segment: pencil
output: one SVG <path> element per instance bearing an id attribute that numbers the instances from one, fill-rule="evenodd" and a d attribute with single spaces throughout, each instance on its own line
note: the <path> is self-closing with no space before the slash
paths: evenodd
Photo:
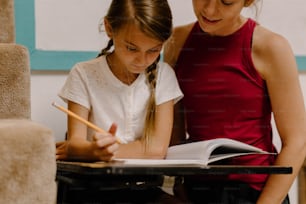
<path id="1" fill-rule="evenodd" d="M 70 116 L 76 119 L 85 124 L 89 127 L 98 132 L 105 134 L 109 133 L 108 132 L 99 127 L 88 121 L 71 111 L 59 105 L 58 105 L 54 102 L 53 101 L 52 105 L 60 110 L 64 112 Z M 121 143 L 119 139 L 117 138 L 116 138 L 118 143 Z"/>

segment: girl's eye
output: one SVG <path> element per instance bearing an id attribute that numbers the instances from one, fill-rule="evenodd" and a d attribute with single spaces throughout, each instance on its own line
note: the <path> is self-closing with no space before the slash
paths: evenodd
<path id="1" fill-rule="evenodd" d="M 159 49 L 152 49 L 147 52 L 153 53 L 156 53 L 162 51 Z"/>
<path id="2" fill-rule="evenodd" d="M 128 46 L 126 46 L 126 49 L 129 51 L 131 51 L 134 52 L 138 50 L 134 47 Z"/>
<path id="3" fill-rule="evenodd" d="M 233 2 L 231 1 L 221 0 L 221 1 L 223 4 L 228 6 L 233 4 Z"/>

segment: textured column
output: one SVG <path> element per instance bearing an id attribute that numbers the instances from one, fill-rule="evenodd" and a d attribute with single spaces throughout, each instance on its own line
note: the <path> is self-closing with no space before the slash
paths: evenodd
<path id="1" fill-rule="evenodd" d="M 0 43 L 15 43 L 15 27 L 14 8 L 14 0 L 0 0 Z"/>
<path id="2" fill-rule="evenodd" d="M 27 48 L 23 46 L 12 43 L 0 43 L 0 119 L 15 118 L 26 118 L 30 119 L 31 114 L 30 95 L 30 63 L 29 54 Z"/>

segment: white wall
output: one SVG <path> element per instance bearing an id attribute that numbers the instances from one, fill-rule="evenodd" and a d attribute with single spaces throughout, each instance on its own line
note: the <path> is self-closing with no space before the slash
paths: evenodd
<path id="1" fill-rule="evenodd" d="M 66 107 L 65 103 L 61 101 L 57 95 L 57 93 L 63 85 L 67 76 L 67 72 L 45 72 L 47 71 L 39 72 L 35 71 L 35 72 L 31 74 L 31 112 L 32 120 L 43 123 L 44 124 L 52 129 L 57 141 L 64 139 L 64 137 L 67 125 L 66 122 L 66 115 L 52 106 L 52 102 L 56 102 Z"/>
<path id="2" fill-rule="evenodd" d="M 44 50 L 81 50 L 85 51 L 100 50 L 105 43 L 106 37 L 105 32 L 99 33 L 99 23 L 105 14 L 111 0 L 90 0 L 90 2 L 82 0 L 35 0 L 36 48 Z M 299 55 L 306 55 L 306 43 L 305 39 L 306 31 L 306 26 L 305 22 L 306 16 L 305 8 L 306 4 L 306 0 L 290 0 L 290 4 L 287 0 L 259 0 L 258 7 L 259 12 L 256 18 L 262 25 L 272 30 L 281 34 L 287 38 L 291 44 L 295 53 Z M 192 0 L 168 0 L 173 12 L 174 25 L 189 23 L 195 19 L 192 8 Z M 253 8 L 243 11 L 248 16 L 255 17 L 255 13 Z"/>
<path id="3" fill-rule="evenodd" d="M 98 28 L 99 20 L 103 17 L 110 0 L 92 0 L 88 1 L 78 0 L 35 0 L 36 28 L 36 48 L 44 50 L 100 50 L 104 45 L 105 37 L 104 33 L 99 33 Z M 31 80 L 32 119 L 49 127 L 53 130 L 57 141 L 63 140 L 66 130 L 66 115 L 54 108 L 51 104 L 54 101 L 65 106 L 65 104 L 57 97 L 57 93 L 63 84 L 67 76 L 67 72 L 61 71 L 34 71 Z M 306 13 L 303 9 L 306 5 L 304 0 L 273 0 L 263 2 L 262 9 L 257 18 L 261 24 L 285 36 L 291 43 L 295 54 L 302 55 L 306 55 L 306 41 L 304 40 L 306 31 L 306 23 L 305 25 Z M 194 18 L 192 11 L 191 0 L 168 0 L 173 10 L 174 24 L 177 25 L 192 22 Z M 291 204 L 298 204 L 297 193 L 297 185 L 295 182 L 290 192 Z M 306 96 L 306 73 L 301 73 L 300 75 L 304 96 Z M 275 129 L 276 134 L 275 143 L 277 146 L 281 146 Z M 252 10 L 246 10 L 246 14 L 251 14 Z"/>

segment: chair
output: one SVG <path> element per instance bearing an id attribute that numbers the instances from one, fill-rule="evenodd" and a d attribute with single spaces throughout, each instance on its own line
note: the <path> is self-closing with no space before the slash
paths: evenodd
<path id="1" fill-rule="evenodd" d="M 56 171 L 55 148 L 55 143 L 53 134 L 51 130 L 43 125 L 31 120 L 30 89 L 30 75 L 29 54 L 27 48 L 13 43 L 0 43 L 0 145 L 0 203 L 15 204 L 23 203 L 40 204 L 56 203 L 56 183 L 55 179 Z"/>

